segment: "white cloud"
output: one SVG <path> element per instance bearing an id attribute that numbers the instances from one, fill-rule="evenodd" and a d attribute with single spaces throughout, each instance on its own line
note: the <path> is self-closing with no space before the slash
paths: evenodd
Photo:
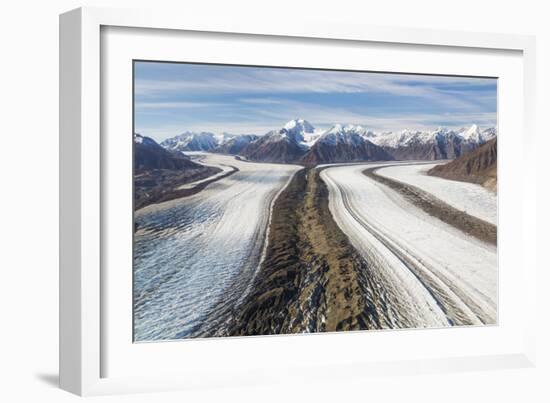
<path id="1" fill-rule="evenodd" d="M 135 91 L 136 95 L 152 97 L 162 94 L 179 93 L 183 92 L 188 95 L 195 94 L 246 93 L 254 94 L 301 93 L 380 93 L 410 97 L 421 97 L 458 107 L 465 107 L 469 105 L 469 101 L 457 96 L 457 90 L 441 90 L 442 85 L 450 86 L 459 84 L 469 86 L 489 82 L 485 79 L 477 79 L 453 77 L 384 74 L 378 73 L 346 73 L 329 71 L 274 69 L 264 69 L 256 68 L 246 71 L 225 73 L 221 68 L 219 74 L 199 78 L 190 76 L 188 79 L 136 80 Z M 269 102 L 269 99 L 263 98 L 263 102 Z"/>

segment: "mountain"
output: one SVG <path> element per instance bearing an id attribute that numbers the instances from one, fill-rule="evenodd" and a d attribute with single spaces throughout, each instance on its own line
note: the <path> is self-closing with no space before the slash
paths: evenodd
<path id="1" fill-rule="evenodd" d="M 162 147 L 154 140 L 136 133 L 134 136 L 134 169 L 137 171 L 156 169 L 173 169 L 196 168 L 201 167 L 200 165 L 193 162 L 181 153 L 173 152 L 167 150 Z"/>
<path id="2" fill-rule="evenodd" d="M 268 133 L 246 146 L 242 151 L 242 155 L 252 161 L 267 162 L 291 163 L 300 159 L 307 151 L 307 147 L 295 141 L 290 137 L 286 136 L 286 134 L 279 131 L 273 131 Z"/>
<path id="3" fill-rule="evenodd" d="M 218 143 L 214 134 L 207 132 L 202 132 L 198 133 L 194 132 L 186 132 L 171 138 L 167 139 L 160 143 L 161 146 L 168 150 L 177 151 L 209 151 L 217 147 Z"/>
<path id="4" fill-rule="evenodd" d="M 304 140 L 303 144 L 304 144 L 309 147 L 313 146 L 317 140 L 321 137 L 324 132 L 324 130 L 320 129 L 314 129 L 316 130 L 312 133 L 304 133 L 303 136 Z"/>
<path id="5" fill-rule="evenodd" d="M 381 147 L 397 160 L 426 160 L 453 159 L 470 152 L 490 140 L 496 136 L 496 128 L 489 128 L 482 131 L 478 126 L 474 124 L 470 127 L 461 129 L 457 131 L 440 128 L 434 131 L 417 131 L 405 130 L 397 133 L 391 132 L 382 133 L 381 135 L 371 134 L 367 138 L 375 144 Z"/>
<path id="6" fill-rule="evenodd" d="M 371 161 L 390 160 L 394 159 L 385 150 L 369 141 L 364 138 L 366 132 L 362 127 L 349 125 L 345 126 L 339 125 L 335 125 L 318 139 L 306 154 L 302 157 L 301 162 L 310 165 L 315 165 L 323 163 L 332 163 L 358 161 Z"/>
<path id="7" fill-rule="evenodd" d="M 480 129 L 476 124 L 457 130 L 441 128 L 431 131 L 405 130 L 398 132 L 388 132 L 376 133 L 357 125 L 337 125 L 326 131 L 316 129 L 305 119 L 293 119 L 277 130 L 271 131 L 262 136 L 248 135 L 238 135 L 227 133 L 215 134 L 207 132 L 186 132 L 162 142 L 161 146 L 170 151 L 205 151 L 236 155 L 240 155 L 252 161 L 262 162 L 293 163 L 300 161 L 307 164 L 353 161 L 386 160 L 429 160 L 454 159 L 470 152 L 497 136 L 497 128 Z"/>
<path id="8" fill-rule="evenodd" d="M 218 146 L 222 145 L 231 140 L 237 137 L 239 137 L 240 136 L 235 134 L 224 132 L 220 134 L 214 134 L 214 136 L 217 146 Z"/>
<path id="9" fill-rule="evenodd" d="M 497 181 L 497 138 L 493 138 L 478 148 L 446 164 L 436 166 L 429 170 L 427 174 L 442 177 L 448 179 L 475 183 L 480 184 L 493 191 L 496 191 Z"/>
<path id="10" fill-rule="evenodd" d="M 192 161 L 181 152 L 167 150 L 152 139 L 134 133 L 134 208 L 139 209 L 148 205 L 190 195 L 196 190 L 192 189 L 177 189 L 181 185 L 208 178 L 220 172 L 220 168 L 202 165 Z"/>
<path id="11" fill-rule="evenodd" d="M 231 138 L 223 143 L 213 150 L 215 152 L 225 154 L 230 154 L 235 155 L 239 154 L 251 143 L 258 140 L 259 136 L 255 135 L 239 135 Z"/>
<path id="12" fill-rule="evenodd" d="M 477 143 L 477 144 L 484 143 L 496 137 L 496 128 L 488 128 L 482 131 L 475 123 L 471 127 L 467 128 L 463 128 L 458 131 L 458 133 L 466 142 Z"/>
<path id="13" fill-rule="evenodd" d="M 466 154 L 476 149 L 480 146 L 486 143 L 496 137 L 496 128 L 488 128 L 482 131 L 475 123 L 471 127 L 467 128 L 463 128 L 458 131 L 457 135 L 460 140 L 460 155 Z"/>
<path id="14" fill-rule="evenodd" d="M 288 137 L 294 138 L 295 141 L 299 143 L 304 142 L 304 135 L 312 135 L 315 133 L 315 129 L 310 123 L 303 119 L 295 119 L 286 123 L 281 130 L 281 132 L 286 132 Z"/>
<path id="15" fill-rule="evenodd" d="M 316 130 L 307 121 L 301 119 L 297 120 L 291 120 L 280 129 L 269 132 L 247 145 L 242 151 L 242 155 L 253 161 L 267 162 L 290 163 L 298 161 L 307 152 L 309 148 L 305 142 L 304 134 L 312 134 Z"/>

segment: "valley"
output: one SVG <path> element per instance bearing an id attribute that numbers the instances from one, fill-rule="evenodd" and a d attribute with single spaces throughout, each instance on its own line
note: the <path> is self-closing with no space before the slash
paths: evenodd
<path id="1" fill-rule="evenodd" d="M 215 165 L 223 164 L 237 167 L 238 171 L 232 175 L 213 182 L 200 192 L 187 197 L 150 205 L 135 211 L 135 222 L 137 229 L 134 234 L 134 336 L 136 341 L 192 337 L 202 331 L 215 306 L 221 303 L 230 308 L 243 296 L 254 277 L 262 255 L 272 202 L 291 177 L 300 167 L 291 165 L 259 164 L 239 161 L 231 157 L 212 154 L 204 157 L 204 162 Z"/>
<path id="2" fill-rule="evenodd" d="M 136 137 L 134 185 L 136 189 L 134 248 L 134 336 L 136 341 L 167 340 L 200 337 L 235 336 L 374 329 L 419 328 L 495 324 L 498 317 L 497 194 L 482 187 L 476 179 L 468 180 L 469 170 L 458 179 L 431 173 L 457 161 L 486 161 L 487 157 L 476 157 L 485 145 L 496 143 L 496 130 L 473 126 L 461 130 L 405 131 L 398 133 L 375 133 L 358 126 L 337 124 L 320 131 L 301 118 L 260 136 L 187 132 L 158 144 L 151 139 Z M 154 182 L 157 186 L 143 190 L 143 178 L 159 172 L 178 172 L 176 176 Z"/>
<path id="3" fill-rule="evenodd" d="M 262 162 L 295 163 L 310 166 L 326 163 L 361 161 L 417 160 L 438 160 L 453 159 L 469 153 L 496 137 L 496 129 L 492 127 L 482 129 L 475 124 L 455 130 L 440 128 L 433 130 L 404 130 L 396 132 L 375 132 L 358 125 L 336 123 L 325 129 L 316 128 L 305 119 L 293 119 L 278 129 L 272 130 L 264 134 L 236 134 L 224 133 L 217 135 L 207 132 L 186 132 L 165 140 L 160 144 L 169 151 L 183 153 L 199 151 L 236 155 L 251 161 Z"/>

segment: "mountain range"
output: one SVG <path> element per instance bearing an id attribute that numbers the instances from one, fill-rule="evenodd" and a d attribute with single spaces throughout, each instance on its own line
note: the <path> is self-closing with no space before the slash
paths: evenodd
<path id="1" fill-rule="evenodd" d="M 183 153 L 170 151 L 164 148 L 151 138 L 135 133 L 134 136 L 134 169 L 138 172 L 143 170 L 158 169 L 174 169 L 199 168 L 202 166 L 197 164 L 186 157 Z"/>
<path id="2" fill-rule="evenodd" d="M 369 139 L 374 143 L 380 146 L 397 160 L 430 160 L 453 159 L 471 151 L 490 140 L 496 136 L 496 128 L 489 128 L 482 130 L 475 124 L 467 128 L 463 128 L 456 131 L 443 128 L 439 128 L 434 131 L 416 131 L 406 130 L 394 133 L 394 132 L 378 134 L 372 133 Z"/>
<path id="3" fill-rule="evenodd" d="M 439 128 L 433 131 L 405 130 L 397 132 L 375 132 L 356 125 L 345 125 L 337 124 L 326 130 L 317 129 L 304 119 L 293 119 L 277 130 L 273 130 L 263 135 L 237 135 L 226 133 L 219 135 L 207 132 L 186 132 L 162 142 L 161 146 L 171 151 L 206 151 L 237 155 L 252 161 L 286 163 L 302 163 L 308 165 L 327 163 L 358 161 L 395 160 L 427 160 L 454 159 L 472 151 L 497 136 L 496 128 L 490 127 L 483 130 L 475 124 L 458 130 Z"/>
<path id="4" fill-rule="evenodd" d="M 182 152 L 187 151 L 211 151 L 219 145 L 220 141 L 220 137 L 216 138 L 215 134 L 208 132 L 202 132 L 198 133 L 192 132 L 185 132 L 181 134 L 163 141 L 159 144 L 164 148 L 171 151 L 178 151 Z"/>
<path id="5" fill-rule="evenodd" d="M 242 153 L 242 152 L 249 144 L 258 140 L 259 136 L 255 135 L 240 135 L 238 136 L 233 136 L 220 142 L 218 146 L 212 150 L 212 151 L 224 154 L 228 154 L 237 155 Z"/>
<path id="6" fill-rule="evenodd" d="M 314 128 L 306 120 L 293 120 L 285 124 L 281 129 L 271 131 L 260 137 L 242 150 L 242 155 L 248 159 L 253 161 L 291 163 L 298 161 L 308 152 L 309 147 L 305 140 L 304 134 L 314 134 Z"/>
<path id="7" fill-rule="evenodd" d="M 306 154 L 299 160 L 307 165 L 316 165 L 322 163 L 331 163 L 361 161 L 376 161 L 391 160 L 394 158 L 382 148 L 365 138 L 357 128 L 353 126 L 344 126 L 337 124 L 320 136 L 318 140 L 313 144 Z"/>

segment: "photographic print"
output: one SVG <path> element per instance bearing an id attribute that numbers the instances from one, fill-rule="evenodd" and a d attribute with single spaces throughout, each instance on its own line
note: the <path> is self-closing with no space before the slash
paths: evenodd
<path id="1" fill-rule="evenodd" d="M 497 78 L 188 63 L 157 61 L 133 61 L 133 199 L 134 203 L 133 288 L 133 331 L 135 343 L 200 338 L 391 329 L 409 329 L 496 325 L 498 318 L 497 209 Z"/>

